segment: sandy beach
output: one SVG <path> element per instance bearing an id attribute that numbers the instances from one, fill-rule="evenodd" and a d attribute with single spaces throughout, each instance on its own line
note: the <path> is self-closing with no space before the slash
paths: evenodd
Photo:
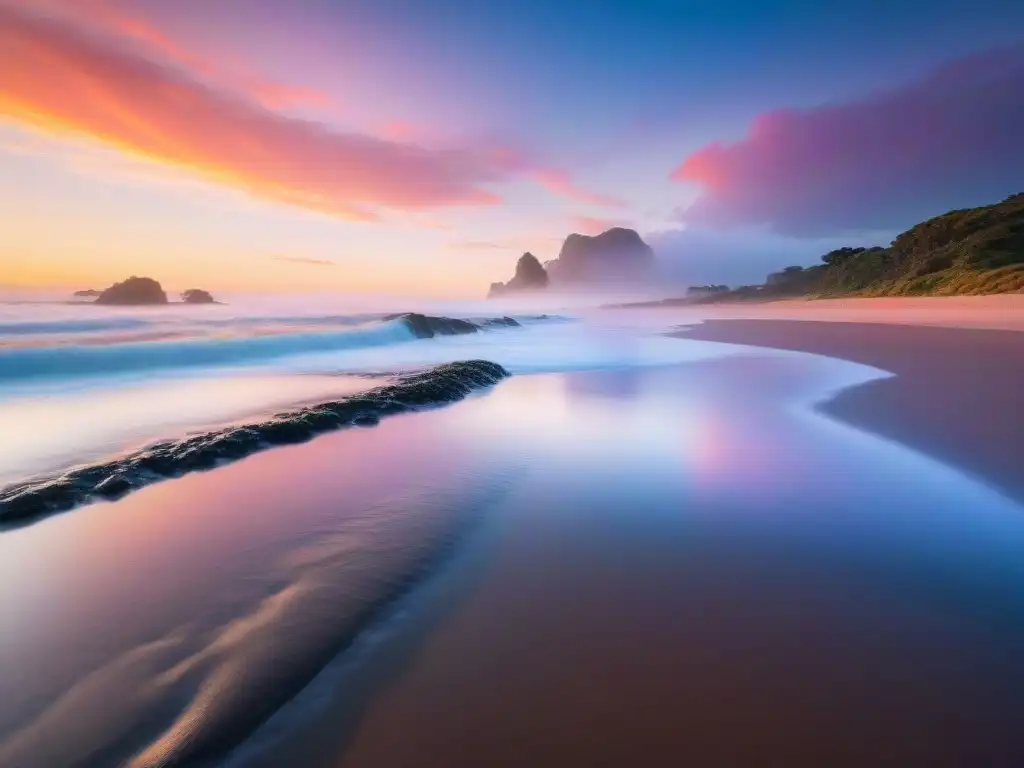
<path id="1" fill-rule="evenodd" d="M 1024 370 L 1024 335 L 1020 331 L 835 321 L 758 320 L 712 320 L 679 334 L 686 338 L 807 352 L 869 365 L 895 374 L 845 391 L 821 406 L 822 411 L 837 419 L 921 451 L 989 483 L 1024 504 L 1024 425 L 1019 414 Z M 1009 315 L 1003 325 L 1012 326 L 1015 320 Z M 994 312 L 991 300 L 986 307 Z"/>
<path id="2" fill-rule="evenodd" d="M 758 320 L 793 320 L 961 328 L 974 328 L 996 330 L 1024 330 L 1024 294 L 1010 294 L 970 296 L 939 296 L 824 299 L 818 300 L 793 299 L 764 302 L 710 304 L 659 310 L 666 317 L 689 317 L 702 320 L 745 319 Z"/>

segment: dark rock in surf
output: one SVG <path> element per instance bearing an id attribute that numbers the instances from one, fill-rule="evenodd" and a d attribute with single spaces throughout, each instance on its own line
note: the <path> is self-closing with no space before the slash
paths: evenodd
<path id="1" fill-rule="evenodd" d="M 481 321 L 480 326 L 485 328 L 492 327 L 521 327 L 521 324 L 513 318 L 506 316 L 499 318 L 492 318 Z"/>
<path id="2" fill-rule="evenodd" d="M 372 426 L 385 416 L 458 401 L 478 389 L 493 385 L 510 375 L 502 366 L 489 361 L 474 360 L 440 365 L 421 372 L 397 377 L 393 382 L 344 399 L 279 414 L 266 420 L 172 441 L 159 442 L 141 451 L 110 461 L 73 469 L 61 476 L 39 479 L 0 489 L 0 523 L 32 520 L 94 500 L 119 498 L 132 491 L 160 480 L 210 468 L 239 459 L 269 447 L 304 442 L 320 434 L 349 425 Z"/>
<path id="3" fill-rule="evenodd" d="M 386 316 L 384 320 L 401 320 L 419 338 L 432 338 L 439 335 L 458 335 L 475 333 L 481 330 L 471 322 L 459 319 L 423 315 L 418 313 L 405 313 Z"/>

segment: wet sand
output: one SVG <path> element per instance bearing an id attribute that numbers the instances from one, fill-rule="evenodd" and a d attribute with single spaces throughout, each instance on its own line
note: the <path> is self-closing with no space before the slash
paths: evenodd
<path id="1" fill-rule="evenodd" d="M 913 326 L 888 324 L 771 320 L 712 320 L 678 335 L 685 338 L 808 352 L 870 365 L 896 375 L 849 389 L 821 406 L 821 411 L 854 426 L 911 447 L 969 473 L 1024 503 L 1024 335 L 1021 331 Z"/>
<path id="2" fill-rule="evenodd" d="M 398 658 L 381 643 L 385 663 L 355 714 L 339 688 L 333 701 L 284 742 L 246 765 L 393 767 L 697 765 L 702 766 L 891 766 L 928 768 L 1018 765 L 1024 758 L 1017 714 L 1024 705 L 1024 661 L 1018 653 L 1024 634 L 1024 516 L 1018 506 L 917 454 L 810 414 L 808 405 L 838 385 L 829 360 L 743 354 L 674 371 L 569 376 L 546 382 L 565 391 L 553 401 L 542 377 L 503 384 L 504 409 L 524 422 L 488 424 L 489 402 L 472 403 L 480 414 L 462 413 L 506 450 L 510 440 L 525 454 L 529 470 L 489 520 L 491 535 L 472 564 L 447 572 L 458 588 L 420 608 L 433 618 L 407 624 Z"/>

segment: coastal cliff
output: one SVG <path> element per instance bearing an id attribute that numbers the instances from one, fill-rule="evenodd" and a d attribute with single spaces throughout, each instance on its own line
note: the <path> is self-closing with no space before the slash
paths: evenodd
<path id="1" fill-rule="evenodd" d="M 633 229 L 613 228 L 595 236 L 588 236 L 574 233 L 568 236 L 563 244 L 558 257 L 547 266 L 553 283 L 565 285 L 595 285 L 634 281 L 647 278 L 654 264 L 654 251 Z"/>
<path id="2" fill-rule="evenodd" d="M 992 205 L 951 211 L 916 225 L 896 237 L 888 247 L 846 247 L 834 250 L 821 257 L 821 263 L 810 267 L 791 266 L 769 275 L 763 285 L 742 286 L 728 291 L 697 291 L 685 299 L 669 301 L 683 303 L 714 303 L 726 301 L 767 300 L 786 298 L 830 298 L 853 297 L 976 295 L 1020 292 L 1024 289 L 1024 192 Z"/>

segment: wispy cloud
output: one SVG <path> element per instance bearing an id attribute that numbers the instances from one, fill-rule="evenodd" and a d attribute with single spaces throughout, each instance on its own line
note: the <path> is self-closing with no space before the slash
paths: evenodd
<path id="1" fill-rule="evenodd" d="M 582 188 L 572 180 L 568 173 L 561 170 L 550 168 L 536 169 L 532 175 L 538 183 L 550 192 L 574 201 L 607 207 L 624 207 L 625 202 L 618 198 Z"/>
<path id="2" fill-rule="evenodd" d="M 734 144 L 712 143 L 689 156 L 672 174 L 672 179 L 699 185 L 703 193 L 683 217 L 697 226 L 764 226 L 782 234 L 817 235 L 875 229 L 898 229 L 953 207 L 989 202 L 1020 190 L 1024 176 L 1024 97 L 1024 43 L 951 62 L 916 82 L 855 101 L 802 110 L 769 111 L 755 120 L 746 138 Z"/>
<path id="3" fill-rule="evenodd" d="M 595 217 L 581 216 L 571 217 L 571 223 L 574 229 L 578 230 L 581 234 L 595 235 L 616 227 L 625 227 L 629 225 L 622 221 Z"/>
<path id="4" fill-rule="evenodd" d="M 337 266 L 336 262 L 330 260 L 307 257 L 276 255 L 270 257 L 276 261 L 284 262 L 302 265 L 317 266 Z"/>
<path id="5" fill-rule="evenodd" d="M 332 106 L 332 98 L 327 94 L 311 88 L 279 82 L 256 73 L 248 66 L 237 60 L 227 60 L 227 56 L 223 51 L 217 61 L 200 53 L 161 29 L 135 9 L 129 10 L 122 0 L 1 0 L 0 4 L 43 13 L 109 36 L 117 37 L 132 45 L 144 55 L 184 68 L 205 80 L 246 94 L 266 107 L 276 109 L 291 107 L 315 107 L 326 108 Z"/>
<path id="6" fill-rule="evenodd" d="M 0 114 L 56 135 L 88 135 L 122 151 L 183 169 L 196 176 L 266 199 L 356 220 L 376 220 L 379 209 L 414 211 L 444 206 L 496 204 L 501 200 L 488 186 L 530 170 L 516 153 L 489 149 L 432 149 L 362 134 L 337 132 L 322 124 L 275 113 L 247 96 L 211 85 L 185 69 L 169 65 L 93 31 L 9 5 L 0 5 L 0 45 L 5 63 L 0 68 Z"/>
<path id="7" fill-rule="evenodd" d="M 480 251 L 493 250 L 506 250 L 522 252 L 527 251 L 542 251 L 560 244 L 564 238 L 553 236 L 540 235 L 538 236 L 527 236 L 498 240 L 478 240 L 456 241 L 448 243 L 448 248 L 454 250 Z"/>
<path id="8" fill-rule="evenodd" d="M 483 241 L 478 240 L 476 241 L 457 241 L 448 244 L 450 248 L 458 250 L 476 250 L 499 249 L 503 250 L 516 247 L 509 242 Z"/>

